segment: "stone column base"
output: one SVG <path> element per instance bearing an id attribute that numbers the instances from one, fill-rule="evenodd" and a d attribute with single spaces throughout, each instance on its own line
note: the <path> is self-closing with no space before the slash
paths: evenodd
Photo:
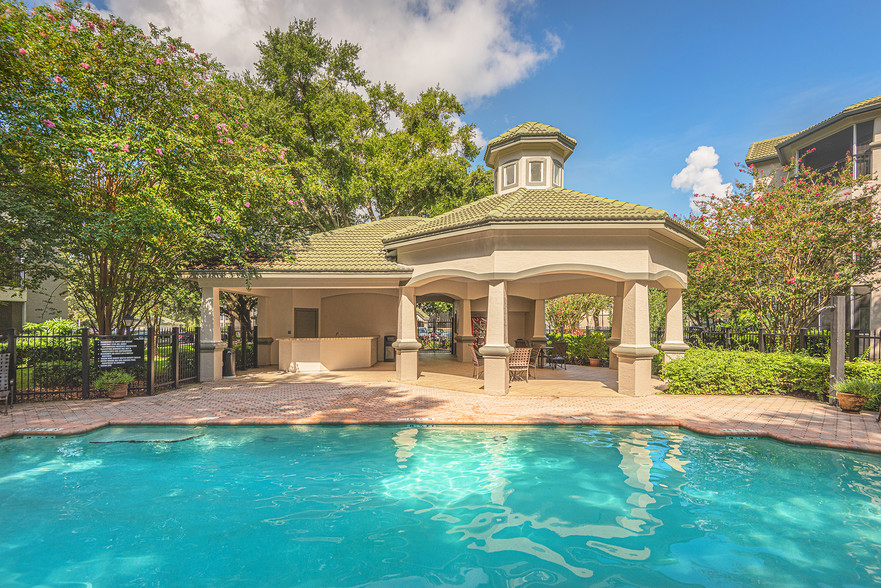
<path id="1" fill-rule="evenodd" d="M 509 388 L 509 366 L 508 359 L 513 350 L 510 346 L 504 345 L 485 345 L 478 350 L 484 358 L 484 391 L 489 394 L 494 395 L 506 395 Z"/>
<path id="2" fill-rule="evenodd" d="M 618 357 L 612 350 L 620 344 L 620 339 L 614 338 L 609 338 L 605 340 L 609 348 L 609 368 L 612 370 L 618 370 Z"/>
<path id="3" fill-rule="evenodd" d="M 223 351 L 226 347 L 226 343 L 221 341 L 200 341 L 200 381 L 205 382 L 222 380 L 222 371 Z"/>
<path id="4" fill-rule="evenodd" d="M 682 358 L 687 350 L 691 347 L 682 341 L 669 341 L 669 342 L 665 342 L 659 346 L 663 354 L 663 361 L 665 364 L 671 361 Z"/>
<path id="5" fill-rule="evenodd" d="M 532 337 L 530 341 L 534 345 L 539 345 L 543 346 L 546 345 L 548 340 L 547 337 L 541 336 L 537 336 L 539 337 Z"/>
<path id="6" fill-rule="evenodd" d="M 457 359 L 462 362 L 472 362 L 471 353 L 471 348 L 475 338 L 472 336 L 460 336 L 456 335 L 455 339 L 457 346 Z"/>
<path id="7" fill-rule="evenodd" d="M 649 395 L 653 392 L 651 375 L 652 359 L 659 351 L 652 346 L 628 345 L 620 345 L 610 350 L 618 356 L 618 393 L 630 396 L 644 396 Z"/>
<path id="8" fill-rule="evenodd" d="M 414 340 L 397 340 L 392 345 L 396 350 L 396 376 L 399 381 L 415 381 L 418 377 L 418 351 L 421 347 L 421 343 Z"/>

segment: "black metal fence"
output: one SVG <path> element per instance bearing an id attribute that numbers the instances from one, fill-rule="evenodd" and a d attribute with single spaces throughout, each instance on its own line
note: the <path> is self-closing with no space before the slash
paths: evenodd
<path id="1" fill-rule="evenodd" d="M 123 370 L 135 377 L 128 387 L 129 395 L 150 395 L 163 388 L 178 386 L 182 383 L 199 380 L 199 329 L 183 331 L 176 327 L 169 329 L 144 329 L 125 335 L 97 335 L 86 329 L 64 332 L 28 331 L 17 333 L 13 328 L 0 334 L 0 352 L 10 355 L 8 380 L 12 402 L 91 398 L 106 395 L 106 391 L 96 388 L 95 381 L 108 370 Z"/>
<path id="2" fill-rule="evenodd" d="M 235 349 L 235 365 L 236 371 L 243 371 L 252 368 L 258 367 L 258 330 L 257 326 L 252 327 L 250 334 L 247 329 L 236 330 L 234 326 L 230 325 L 222 338 L 226 341 L 227 347 Z"/>
<path id="3" fill-rule="evenodd" d="M 786 349 L 801 351 L 813 356 L 821 357 L 829 353 L 831 337 L 829 330 L 801 329 L 795 334 L 760 329 L 756 330 L 743 330 L 728 328 L 713 329 L 689 328 L 686 332 L 686 342 L 693 346 L 751 350 L 769 352 Z M 848 329 L 845 334 L 846 348 L 846 355 L 849 360 L 861 357 L 871 361 L 881 361 L 881 330 L 874 333 Z"/>

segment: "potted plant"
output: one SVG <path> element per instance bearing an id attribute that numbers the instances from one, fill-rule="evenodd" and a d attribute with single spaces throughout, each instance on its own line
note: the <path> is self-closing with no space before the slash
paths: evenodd
<path id="1" fill-rule="evenodd" d="M 125 398 L 127 394 L 128 384 L 135 379 L 133 375 L 118 369 L 113 369 L 101 373 L 96 379 L 94 383 L 95 388 L 99 390 L 106 390 L 108 397 L 113 400 L 120 400 Z"/>
<path id="2" fill-rule="evenodd" d="M 863 379 L 852 379 L 834 384 L 834 389 L 837 395 L 839 408 L 843 411 L 848 412 L 861 412 L 866 400 L 875 396 L 881 393 L 881 383 L 868 381 Z"/>
<path id="3" fill-rule="evenodd" d="M 606 339 L 604 334 L 600 332 L 593 332 L 586 336 L 585 346 L 585 350 L 589 363 L 590 367 L 599 367 L 602 360 L 608 358 L 608 346 L 606 343 Z"/>

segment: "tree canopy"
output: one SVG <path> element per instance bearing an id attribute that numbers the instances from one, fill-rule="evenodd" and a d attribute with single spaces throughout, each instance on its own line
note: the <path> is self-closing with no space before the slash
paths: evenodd
<path id="1" fill-rule="evenodd" d="M 707 198 L 688 222 L 709 237 L 706 248 L 691 255 L 688 295 L 697 301 L 711 300 L 735 310 L 749 310 L 762 327 L 793 334 L 816 318 L 819 309 L 827 305 L 831 296 L 845 293 L 852 284 L 871 284 L 877 281 L 876 273 L 881 267 L 881 227 L 878 204 L 875 199 L 878 188 L 865 177 L 853 179 L 852 161 L 827 173 L 801 166 L 795 161 L 769 176 L 751 167 L 752 183 L 740 184 L 729 194 Z"/>
<path id="2" fill-rule="evenodd" d="M 262 133 L 272 137 L 295 155 L 286 167 L 295 186 L 303 225 L 312 230 L 326 230 L 390 216 L 439 214 L 492 192 L 492 177 L 483 167 L 470 171 L 471 160 L 480 152 L 474 142 L 474 126 L 459 124 L 465 109 L 453 95 L 438 87 L 428 88 L 411 103 L 389 83 L 372 83 L 357 63 L 360 47 L 345 40 L 335 44 L 317 33 L 315 20 L 296 20 L 286 30 L 272 29 L 258 45 L 260 56 L 253 73 L 243 77 Z"/>
<path id="3" fill-rule="evenodd" d="M 249 112 L 221 65 L 167 31 L 153 28 L 148 34 L 111 16 L 106 18 L 91 8 L 65 3 L 29 8 L 4 3 L 0 12 L 0 150 L 4 165 L 2 203 L 16 206 L 4 221 L 21 228 L 15 239 L 25 252 L 38 243 L 53 246 L 75 303 L 88 311 L 101 333 L 120 327 L 123 315 L 145 316 L 160 300 L 163 290 L 176 284 L 178 267 L 210 258 L 246 268 L 252 255 L 267 254 L 286 238 L 294 206 L 289 180 L 284 171 L 285 149 L 250 133 Z M 28 215 L 28 206 L 43 212 L 53 230 L 38 235 L 39 227 Z"/>

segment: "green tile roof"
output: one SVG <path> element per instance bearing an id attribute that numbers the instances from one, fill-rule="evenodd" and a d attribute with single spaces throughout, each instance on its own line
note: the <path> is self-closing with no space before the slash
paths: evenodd
<path id="1" fill-rule="evenodd" d="M 488 142 L 487 147 L 487 153 L 494 147 L 510 140 L 521 137 L 552 136 L 559 137 L 574 146 L 578 143 L 574 139 L 562 133 L 558 128 L 548 125 L 536 122 L 526 122 L 506 131 Z"/>
<path id="2" fill-rule="evenodd" d="M 386 258 L 382 240 L 384 235 L 424 222 L 426 219 L 418 217 L 393 217 L 385 219 L 326 232 L 314 234 L 292 245 L 295 255 L 295 261 L 282 261 L 276 260 L 254 263 L 255 269 L 265 271 L 324 272 L 410 272 L 411 268 L 399 264 Z"/>
<path id="3" fill-rule="evenodd" d="M 749 164 L 760 161 L 777 157 L 776 146 L 790 138 L 795 136 L 795 134 L 790 134 L 779 137 L 755 142 L 750 145 L 745 162 Z"/>
<path id="4" fill-rule="evenodd" d="M 858 102 L 847 107 L 837 114 L 822 121 L 802 131 L 772 139 L 768 139 L 752 143 L 748 150 L 745 162 L 749 164 L 777 157 L 777 146 L 797 137 L 805 135 L 815 131 L 838 119 L 851 114 L 855 111 L 862 109 L 876 106 L 881 107 L 881 96 L 877 96 L 872 98 Z"/>
<path id="5" fill-rule="evenodd" d="M 665 211 L 564 189 L 533 189 L 522 188 L 508 193 L 492 195 L 443 214 L 412 224 L 386 236 L 384 240 L 385 244 L 496 222 L 522 222 L 527 223 L 548 222 L 631 221 L 671 219 Z"/>

